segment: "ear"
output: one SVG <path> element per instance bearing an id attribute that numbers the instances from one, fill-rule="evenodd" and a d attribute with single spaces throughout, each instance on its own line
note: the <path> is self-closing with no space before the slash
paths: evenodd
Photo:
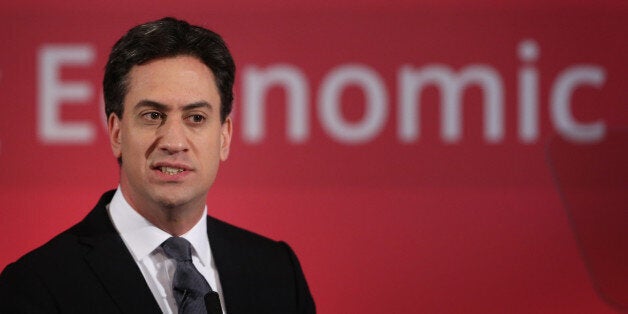
<path id="1" fill-rule="evenodd" d="M 121 121 L 116 113 L 111 113 L 108 118 L 108 130 L 111 147 L 115 158 L 120 158 L 121 154 L 121 133 L 120 131 Z"/>
<path id="2" fill-rule="evenodd" d="M 231 117 L 227 117 L 225 121 L 221 124 L 220 147 L 220 157 L 221 161 L 226 161 L 228 157 L 232 137 L 233 127 L 233 123 Z"/>

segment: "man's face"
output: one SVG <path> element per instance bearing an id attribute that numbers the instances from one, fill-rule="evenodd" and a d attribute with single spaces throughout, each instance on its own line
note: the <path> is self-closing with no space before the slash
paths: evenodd
<path id="1" fill-rule="evenodd" d="M 195 211 L 203 208 L 207 194 L 216 176 L 220 160 L 224 161 L 228 156 L 232 130 L 231 119 L 227 118 L 222 125 L 220 119 L 220 97 L 212 71 L 196 58 L 188 56 L 179 56 L 170 58 L 158 59 L 132 68 L 128 75 L 128 90 L 124 100 L 124 112 L 121 120 L 113 113 L 108 120 L 110 138 L 114 155 L 122 159 L 120 179 L 121 190 L 129 203 L 144 216 L 153 216 L 158 210 L 182 208 Z"/>

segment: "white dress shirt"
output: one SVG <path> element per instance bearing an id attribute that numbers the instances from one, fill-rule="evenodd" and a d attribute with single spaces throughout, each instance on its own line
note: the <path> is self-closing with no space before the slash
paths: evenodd
<path id="1" fill-rule="evenodd" d="M 178 313 L 176 302 L 172 290 L 172 282 L 176 265 L 174 261 L 166 256 L 160 245 L 172 235 L 158 228 L 143 217 L 129 205 L 118 187 L 108 207 L 110 218 L 126 246 L 131 253 L 159 306 L 164 313 Z M 189 241 L 192 245 L 192 260 L 194 265 L 208 282 L 213 290 L 218 292 L 224 313 L 225 314 L 224 299 L 217 270 L 212 257 L 207 231 L 206 205 L 202 217 L 193 228 L 181 236 Z"/>

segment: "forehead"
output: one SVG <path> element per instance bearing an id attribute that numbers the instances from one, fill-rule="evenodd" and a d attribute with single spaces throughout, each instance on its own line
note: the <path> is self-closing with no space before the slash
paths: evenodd
<path id="1" fill-rule="evenodd" d="M 218 106 L 220 102 L 219 94 L 213 73 L 205 64 L 195 57 L 184 55 L 180 56 L 152 60 L 144 64 L 134 66 L 129 72 L 127 79 L 127 91 L 124 102 L 125 106 L 132 105 L 143 100 L 149 100 L 170 105 L 187 104 L 202 101 Z"/>

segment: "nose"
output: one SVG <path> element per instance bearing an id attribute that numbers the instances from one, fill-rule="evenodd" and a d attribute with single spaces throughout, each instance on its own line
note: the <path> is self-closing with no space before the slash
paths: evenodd
<path id="1" fill-rule="evenodd" d="M 165 152 L 169 154 L 174 154 L 188 150 L 188 141 L 184 124 L 182 120 L 174 118 L 165 119 L 167 120 L 159 127 L 158 135 L 159 141 L 157 145 L 158 149 Z"/>

